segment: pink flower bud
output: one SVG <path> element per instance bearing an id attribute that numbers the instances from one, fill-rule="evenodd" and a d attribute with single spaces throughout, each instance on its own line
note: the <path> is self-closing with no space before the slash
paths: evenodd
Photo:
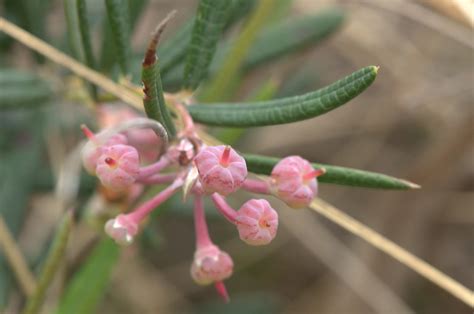
<path id="1" fill-rule="evenodd" d="M 121 245 L 128 245 L 132 243 L 134 237 L 138 231 L 138 224 L 134 221 L 127 215 L 122 214 L 113 219 L 109 220 L 105 225 L 105 231 L 111 238 L 115 240 L 115 242 Z"/>
<path id="2" fill-rule="evenodd" d="M 226 253 L 222 251 L 215 245 L 209 245 L 197 249 L 194 256 L 194 260 L 191 267 L 191 275 L 195 282 L 199 284 L 206 285 L 214 282 L 221 281 L 230 277 L 233 271 L 233 262 L 230 256 Z"/>
<path id="3" fill-rule="evenodd" d="M 241 208 L 237 212 L 236 225 L 241 239 L 249 245 L 265 245 L 270 243 L 276 236 L 278 225 L 278 214 L 271 206 L 268 201 L 261 199 L 252 199 L 243 204 Z"/>
<path id="4" fill-rule="evenodd" d="M 290 156 L 283 159 L 275 165 L 272 171 L 271 176 L 273 180 L 272 184 L 273 184 L 272 188 L 275 194 L 288 205 L 293 208 L 302 208 L 309 205 L 317 193 L 317 182 L 316 177 L 325 173 L 324 169 L 315 170 L 308 161 L 298 156 Z"/>
<path id="5" fill-rule="evenodd" d="M 101 137 L 100 133 L 96 135 L 91 131 L 84 125 L 82 129 L 84 133 L 88 138 L 89 140 L 84 146 L 81 151 L 81 155 L 83 164 L 88 173 L 94 175 L 96 168 L 98 159 L 102 153 L 102 147 L 119 144 L 127 144 L 127 138 L 122 134 L 116 134 L 104 141 Z"/>
<path id="6" fill-rule="evenodd" d="M 102 148 L 102 153 L 98 160 L 96 170 L 97 175 L 106 188 L 116 191 L 121 191 L 131 186 L 135 181 L 139 174 L 139 156 L 137 151 L 133 146 L 119 144 L 118 145 L 106 146 Z"/>
<path id="7" fill-rule="evenodd" d="M 198 170 L 200 179 L 204 190 L 208 193 L 212 193 L 216 192 L 223 195 L 227 195 L 239 189 L 243 183 L 247 175 L 247 169 L 245 159 L 229 146 L 225 146 L 213 146 L 202 149 L 200 153 L 195 157 L 194 161 Z"/>

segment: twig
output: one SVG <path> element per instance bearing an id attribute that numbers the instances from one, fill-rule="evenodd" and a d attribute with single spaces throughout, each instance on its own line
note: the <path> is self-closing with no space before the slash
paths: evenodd
<path id="1" fill-rule="evenodd" d="M 10 266 L 14 273 L 21 288 L 25 294 L 25 295 L 30 296 L 33 294 L 36 288 L 36 280 L 34 276 L 30 270 L 23 256 L 9 230 L 4 220 L 2 215 L 0 213 L 0 248 L 4 253 L 8 261 Z"/>
<path id="2" fill-rule="evenodd" d="M 474 306 L 474 292 L 448 276 L 424 261 L 415 256 L 396 244 L 353 218 L 349 216 L 333 206 L 320 199 L 316 199 L 311 203 L 310 208 L 353 234 L 358 236 L 372 245 L 400 262 L 427 279 L 431 281 L 451 294 L 472 307 Z"/>

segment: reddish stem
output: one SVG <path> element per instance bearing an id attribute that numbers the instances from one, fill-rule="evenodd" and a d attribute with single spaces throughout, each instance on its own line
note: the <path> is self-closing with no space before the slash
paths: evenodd
<path id="1" fill-rule="evenodd" d="M 194 200 L 194 220 L 195 224 L 196 244 L 197 249 L 199 249 L 213 244 L 210 238 L 208 228 L 206 221 L 203 203 L 202 196 L 196 193 Z"/>
<path id="2" fill-rule="evenodd" d="M 144 179 L 152 175 L 156 174 L 163 169 L 167 167 L 170 163 L 171 161 L 166 155 L 161 157 L 158 161 L 150 165 L 140 168 L 140 172 L 138 178 L 138 180 Z"/>
<path id="3" fill-rule="evenodd" d="M 224 197 L 217 193 L 212 193 L 211 197 L 216 207 L 221 214 L 230 222 L 234 224 L 238 223 L 237 222 L 237 212 L 230 206 L 229 206 Z"/>
<path id="4" fill-rule="evenodd" d="M 215 287 L 218 293 L 223 299 L 225 303 L 229 303 L 230 299 L 230 298 L 224 283 L 222 282 L 224 281 L 219 281 L 215 282 Z"/>
<path id="5" fill-rule="evenodd" d="M 158 206 L 169 198 L 183 185 L 183 181 L 181 178 L 177 178 L 173 183 L 158 194 L 135 209 L 134 211 L 129 214 L 130 219 L 134 220 L 137 224 L 141 222 L 144 218 Z"/>
<path id="6" fill-rule="evenodd" d="M 82 124 L 81 127 L 81 129 L 85 136 L 90 140 L 95 143 L 97 143 L 97 139 L 94 133 L 84 124 Z"/>
<path id="7" fill-rule="evenodd" d="M 174 181 L 176 179 L 177 175 L 176 173 L 169 173 L 167 174 L 156 174 L 137 180 L 137 183 L 148 184 L 159 184 L 170 183 Z"/>
<path id="8" fill-rule="evenodd" d="M 270 194 L 270 188 L 268 182 L 261 180 L 256 180 L 247 178 L 243 183 L 242 188 L 250 192 L 262 194 Z"/>

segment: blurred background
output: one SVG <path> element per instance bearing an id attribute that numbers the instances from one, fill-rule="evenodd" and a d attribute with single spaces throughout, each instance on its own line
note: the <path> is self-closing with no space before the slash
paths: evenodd
<path id="1" fill-rule="evenodd" d="M 337 7 L 345 15 L 342 24 L 326 38 L 246 71 L 234 93 L 225 97 L 234 100 L 250 99 L 264 83 L 273 86 L 273 98 L 294 95 L 317 89 L 367 65 L 380 65 L 378 78 L 368 90 L 342 108 L 321 117 L 300 123 L 245 130 L 235 145 L 241 151 L 278 156 L 297 154 L 313 161 L 380 172 L 410 180 L 421 185 L 423 189 L 410 191 L 388 191 L 330 185 L 320 185 L 321 197 L 472 289 L 474 285 L 473 225 L 474 221 L 473 95 L 474 69 L 473 5 L 472 1 L 344 0 L 280 0 L 279 8 L 268 25 Z M 275 202 L 281 216 L 279 234 L 270 246 L 254 248 L 241 243 L 233 227 L 209 208 L 208 221 L 214 241 L 233 256 L 235 268 L 234 276 L 226 282 L 232 302 L 224 305 L 211 287 L 202 287 L 194 284 L 188 273 L 194 249 L 193 221 L 189 206 L 181 205 L 178 199 L 169 201 L 157 219 L 153 219 L 135 245 L 122 250 L 114 261 L 111 279 L 100 298 L 96 313 L 459 313 L 471 313 L 472 309 L 403 265 L 313 212 L 291 210 Z M 0 93 L 11 91 L 4 100 L 27 95 L 31 87 L 25 83 L 18 91 L 11 89 L 5 79 L 13 69 L 26 71 L 39 77 L 49 92 L 41 94 L 41 103 L 26 96 L 20 109 L 10 106 L 0 107 L 0 211 L 33 269 L 39 268 L 64 208 L 53 187 L 60 171 L 67 171 L 66 157 L 81 138 L 79 124 L 86 122 L 94 125 L 87 86 L 75 76 L 0 33 Z M 97 240 L 101 228 L 95 216 L 103 205 L 97 197 L 91 197 L 96 189 L 94 179 L 82 173 L 78 202 L 80 222 L 75 225 L 67 251 L 67 262 L 48 294 L 43 313 L 53 312 L 65 278 L 72 277 L 86 259 Z M 27 1 L 1 0 L 1 15 L 65 51 L 69 50 L 63 1 L 30 1 L 38 7 L 32 8 Z M 179 12 L 165 33 L 163 41 L 172 36 L 195 12 L 197 1 L 181 0 L 150 0 L 137 19 L 131 38 L 137 57 L 133 68 L 138 74 L 140 57 L 151 30 L 173 8 Z M 6 313 L 16 313 L 24 301 L 5 259 L 0 254 L 0 308 Z M 93 41 L 96 52 L 103 42 L 100 32 L 105 17 L 102 1 L 88 1 Z M 244 22 L 238 22 L 226 32 L 228 39 L 238 34 Z M 164 75 L 167 90 L 175 90 L 176 84 Z M 248 196 L 240 194 L 232 202 L 240 205 Z M 117 76 L 112 67 L 110 76 Z"/>

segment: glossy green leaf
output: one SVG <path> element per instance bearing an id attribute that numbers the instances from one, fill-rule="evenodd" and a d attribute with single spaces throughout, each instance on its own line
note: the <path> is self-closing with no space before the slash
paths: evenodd
<path id="1" fill-rule="evenodd" d="M 49 85 L 44 81 L 31 73 L 20 71 L 13 69 L 2 69 L 0 72 L 0 110 L 17 108 L 22 107 L 36 108 L 47 103 L 52 97 L 52 91 Z"/>
<path id="2" fill-rule="evenodd" d="M 316 168 L 326 168 L 326 173 L 318 178 L 319 182 L 343 185 L 363 187 L 385 189 L 410 189 L 419 188 L 419 186 L 411 182 L 386 175 L 372 172 L 349 168 L 316 163 L 311 164 Z M 280 158 L 249 154 L 244 154 L 248 170 L 254 173 L 268 175 L 270 174 L 274 166 L 280 159 Z"/>
<path id="3" fill-rule="evenodd" d="M 374 66 L 369 66 L 357 71 L 346 77 L 328 86 L 313 92 L 302 95 L 267 101 L 250 103 L 224 103 L 189 106 L 189 111 L 191 115 L 196 122 L 217 126 L 242 127 L 250 127 L 281 124 L 299 121 L 312 118 L 321 115 L 338 107 L 346 103 L 361 93 L 375 80 L 378 68 Z"/>
<path id="4" fill-rule="evenodd" d="M 108 19 L 114 44 L 118 62 L 122 75 L 126 75 L 130 72 L 130 67 L 129 63 L 131 55 L 130 42 L 130 21 L 128 1 L 126 0 L 105 0 Z"/>
<path id="5" fill-rule="evenodd" d="M 217 47 L 217 43 L 220 38 L 224 28 L 230 7 L 226 1 L 218 0 L 200 0 L 195 21 L 193 27 L 191 41 L 188 47 L 186 58 L 186 62 L 184 70 L 184 82 L 183 86 L 185 89 L 192 90 L 196 89 L 200 82 L 206 75 L 211 62 Z"/>
<path id="6" fill-rule="evenodd" d="M 71 210 L 65 213 L 57 231 L 39 276 L 36 291 L 28 300 L 26 307 L 23 313 L 26 314 L 34 314 L 39 312 L 44 301 L 46 293 L 55 275 L 58 270 L 65 255 L 66 248 L 73 224 L 73 211 Z"/>
<path id="7" fill-rule="evenodd" d="M 88 259 L 74 276 L 67 287 L 65 293 L 61 299 L 59 306 L 56 312 L 58 314 L 74 314 L 95 313 L 95 310 L 103 297 L 106 291 L 113 268 L 118 260 L 120 249 L 111 239 L 104 238 L 93 251 Z"/>

